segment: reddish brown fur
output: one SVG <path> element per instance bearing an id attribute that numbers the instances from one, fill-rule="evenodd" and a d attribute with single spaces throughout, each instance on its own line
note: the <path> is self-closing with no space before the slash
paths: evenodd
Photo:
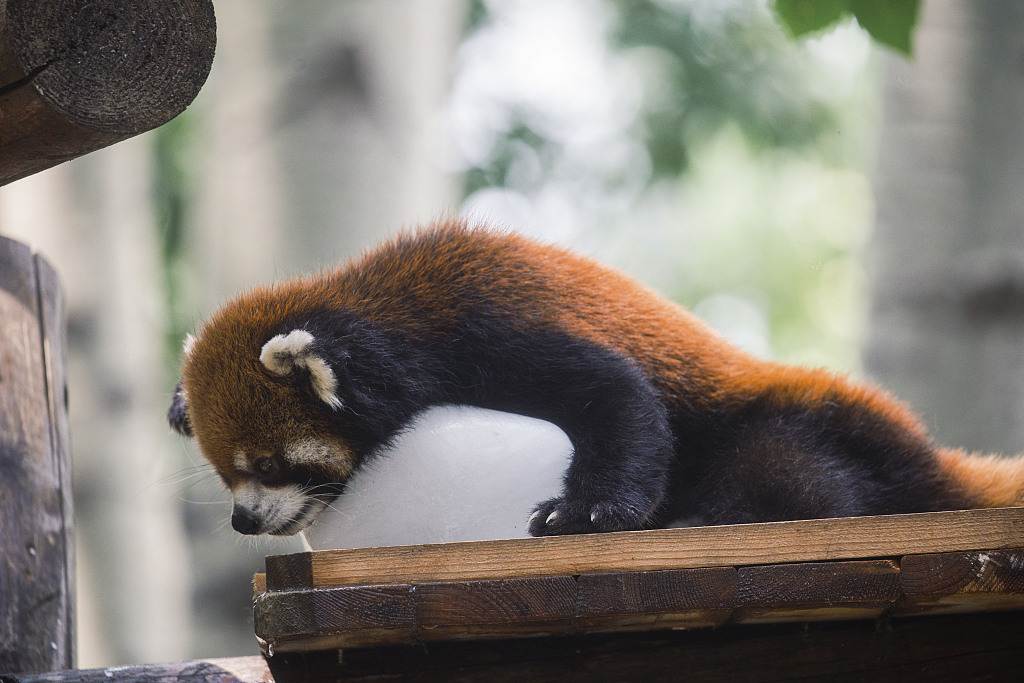
<path id="1" fill-rule="evenodd" d="M 623 274 L 561 248 L 543 245 L 510 233 L 487 231 L 484 240 L 458 220 L 434 227 L 436 238 L 409 252 L 406 236 L 330 273 L 254 290 L 230 302 L 200 331 L 200 341 L 185 365 L 183 380 L 201 449 L 221 471 L 228 471 L 235 446 L 266 450 L 283 439 L 308 434 L 336 440 L 339 456 L 333 467 L 340 477 L 346 476 L 353 465 L 349 447 L 331 434 L 320 408 L 312 409 L 297 395 L 280 396 L 291 390 L 272 380 L 258 362 L 260 346 L 287 320 L 319 308 L 347 310 L 367 320 L 421 338 L 441 333 L 472 304 L 452 283 L 465 282 L 467 290 L 505 304 L 508 319 L 547 324 L 630 357 L 644 369 L 668 401 L 709 408 L 738 404 L 767 393 L 781 404 L 812 406 L 838 400 L 857 404 L 897 425 L 914 439 L 928 439 L 921 424 L 909 410 L 884 393 L 821 370 L 790 367 L 760 360 L 733 347 L 697 318 Z M 943 451 L 937 462 L 951 490 L 961 490 L 967 502 L 987 507 L 1020 503 L 1024 465 L 969 457 L 953 451 Z M 193 397 L 192 385 L 216 376 L 220 384 Z M 685 388 L 677 384 L 680 376 L 688 379 Z M 260 411 L 260 405 L 273 406 L 273 410 Z"/>

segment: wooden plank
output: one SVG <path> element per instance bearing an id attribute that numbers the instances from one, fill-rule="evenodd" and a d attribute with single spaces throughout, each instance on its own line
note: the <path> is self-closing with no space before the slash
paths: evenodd
<path id="1" fill-rule="evenodd" d="M 352 585 L 484 579 L 729 566 L 894 557 L 910 554 L 949 551 L 996 550 L 1019 546 L 1024 534 L 1024 507 L 899 515 L 689 528 L 428 545 L 321 551 L 266 558 L 268 588 L 274 590 Z M 282 563 L 288 564 L 288 571 L 279 570 Z"/>
<path id="2" fill-rule="evenodd" d="M 1024 609 L 1024 548 L 1011 550 L 962 553 L 945 553 L 909 556 L 902 558 L 900 580 L 903 596 L 898 610 L 902 614 L 933 612 L 948 613 Z"/>
<path id="3" fill-rule="evenodd" d="M 471 638 L 492 638 L 504 636 L 561 634 L 574 632 L 578 598 L 576 581 L 570 576 L 476 581 L 427 583 L 415 586 L 414 591 L 416 606 L 416 639 L 426 641 Z"/>
<path id="4" fill-rule="evenodd" d="M 733 619 L 739 623 L 802 621 L 816 621 L 876 617 L 894 604 L 900 593 L 899 565 L 893 560 L 858 561 L 771 565 L 738 568 L 739 604 Z"/>
<path id="5" fill-rule="evenodd" d="M 5 0 L 0 11 L 0 185 L 154 128 L 176 117 L 194 99 L 210 71 L 215 47 L 215 18 L 211 0 L 24 0 Z"/>
<path id="6" fill-rule="evenodd" d="M 532 578 L 270 591 L 256 597 L 256 634 L 279 652 L 462 639 L 714 627 L 727 623 L 766 623 L 874 618 L 891 609 L 900 597 L 900 567 L 896 560 L 834 562 L 589 574 Z M 964 581 L 942 581 L 937 585 L 939 599 L 952 593 L 966 609 L 965 593 L 1008 604 L 1020 598 L 1019 558 L 1009 553 L 982 554 L 983 561 L 1005 568 L 986 573 L 985 590 Z M 937 598 L 929 592 L 936 582 L 922 583 L 917 590 L 918 603 Z M 1007 603 L 1004 590 L 1017 591 Z"/>
<path id="7" fill-rule="evenodd" d="M 737 603 L 738 585 L 736 570 L 730 567 L 610 573 L 583 575 L 579 576 L 580 598 L 578 613 L 578 627 L 581 632 L 643 630 L 661 628 L 686 628 L 720 626 L 729 618 Z"/>
<path id="8" fill-rule="evenodd" d="M 67 445 L 63 321 L 62 303 L 55 274 L 24 245 L 0 236 L 0 559 L 0 671 L 51 670 L 73 666 L 74 568 L 69 491 L 70 456 Z"/>
<path id="9" fill-rule="evenodd" d="M 268 652 L 302 649 L 318 649 L 344 646 L 353 647 L 386 643 L 411 643 L 415 641 L 416 611 L 411 586 L 407 585 L 345 587 L 327 590 L 305 590 L 264 593 L 256 598 L 254 608 L 256 634 L 265 644 Z"/>
<path id="10" fill-rule="evenodd" d="M 287 588 L 311 588 L 315 587 L 312 574 L 312 565 L 310 561 L 310 553 L 306 552 L 295 553 L 268 557 L 266 562 L 265 587 L 272 590 Z M 365 581 L 361 583 L 383 583 L 374 581 Z"/>
<path id="11" fill-rule="evenodd" d="M 893 560 L 874 560 L 608 573 L 572 576 L 270 591 L 256 598 L 256 635 L 280 652 L 406 644 L 447 640 L 580 634 L 721 626 L 726 623 L 784 623 L 875 618 L 883 614 L 1024 609 L 1024 550 L 904 556 L 907 577 L 902 581 L 900 564 Z"/>
<path id="12" fill-rule="evenodd" d="M 1024 681 L 1024 613 L 1010 613 L 921 617 L 892 620 L 880 627 L 875 621 L 846 621 L 805 624 L 749 625 L 712 629 L 474 642 L 431 643 L 429 647 L 392 647 L 338 652 L 279 654 L 268 661 L 277 683 L 295 683 L 313 681 L 348 681 L 401 683 L 407 681 L 457 683 L 465 681 L 553 683 L 576 680 L 668 682 L 817 680 L 838 681 L 959 681 Z"/>
<path id="13" fill-rule="evenodd" d="M 263 657 L 259 656 L 218 658 L 176 663 L 132 665 L 83 670 L 68 670 L 49 673 L 17 675 L 0 675 L 0 683 L 241 683 L 274 683 L 274 679 Z"/>
<path id="14" fill-rule="evenodd" d="M 257 637 L 277 652 L 449 640 L 553 635 L 585 632 L 709 626 L 724 624 L 736 603 L 736 572 L 731 568 L 703 569 L 452 582 L 271 591 L 258 596 L 254 606 Z"/>

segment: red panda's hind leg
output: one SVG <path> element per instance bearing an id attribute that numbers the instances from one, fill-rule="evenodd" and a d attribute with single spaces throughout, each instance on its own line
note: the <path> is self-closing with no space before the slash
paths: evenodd
<path id="1" fill-rule="evenodd" d="M 721 524 L 919 512 L 946 508 L 947 491 L 938 475 L 933 444 L 861 403 L 836 401 L 818 406 L 790 407 L 754 406 L 737 422 L 733 435 L 709 454 L 708 466 L 697 483 L 699 506 L 710 524 Z"/>
<path id="2" fill-rule="evenodd" d="M 872 513 L 871 492 L 872 486 L 867 473 L 845 459 L 829 457 L 821 448 L 814 448 L 786 439 L 760 439 L 747 441 L 737 448 L 721 452 L 712 468 L 698 485 L 703 519 L 708 524 L 737 524 L 864 515 Z"/>

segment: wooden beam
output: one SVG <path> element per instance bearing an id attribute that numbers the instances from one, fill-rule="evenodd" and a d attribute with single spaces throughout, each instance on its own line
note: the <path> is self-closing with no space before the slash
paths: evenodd
<path id="1" fill-rule="evenodd" d="M 906 556 L 901 560 L 867 560 L 604 573 L 578 575 L 297 589 L 267 592 L 255 597 L 255 631 L 268 653 L 479 639 L 722 626 L 727 623 L 767 623 L 824 621 L 954 612 L 1024 610 L 1024 550 Z M 901 566 L 909 567 L 907 579 L 901 579 Z"/>
<path id="2" fill-rule="evenodd" d="M 428 647 L 401 647 L 321 652 L 279 653 L 267 661 L 277 683 L 306 683 L 310 681 L 358 681 L 364 683 L 440 682 L 457 683 L 470 681 L 552 683 L 576 680 L 623 681 L 832 681 L 1024 681 L 1024 614 L 1011 612 L 1000 614 L 918 617 L 879 623 L 872 621 L 847 621 L 801 624 L 745 625 L 727 628 L 474 642 L 431 643 Z"/>
<path id="3" fill-rule="evenodd" d="M 267 576 L 256 578 L 255 631 L 268 651 L 287 652 L 456 640 L 717 626 L 732 623 L 839 620 L 932 612 L 1024 609 L 1024 514 L 1024 507 L 860 518 L 852 518 L 497 541 L 302 553 L 267 558 Z"/>
<path id="4" fill-rule="evenodd" d="M 899 564 L 891 559 L 841 562 L 815 562 L 796 564 L 752 566 L 738 568 L 739 597 L 733 620 L 739 623 L 775 623 L 791 621 L 820 621 L 844 619 L 875 618 L 892 607 L 900 595 Z"/>
<path id="5" fill-rule="evenodd" d="M 163 124 L 178 115 L 195 98 L 209 73 L 215 48 L 215 21 L 211 0 L 7 0 L 0 4 L 0 185 L 117 142 Z"/>
<path id="6" fill-rule="evenodd" d="M 49 673 L 16 675 L 0 675 L 0 683 L 197 683 L 274 683 L 274 679 L 270 672 L 264 659 L 258 655 L 246 657 L 218 658 L 186 662 L 124 666 L 74 671 L 70 670 Z"/>
<path id="7" fill-rule="evenodd" d="M 319 551 L 267 557 L 266 587 L 271 590 L 369 584 L 410 583 L 596 573 L 895 557 L 911 554 L 1013 548 L 1024 543 L 1024 507 L 884 516 L 705 527 L 412 546 Z"/>
<path id="8" fill-rule="evenodd" d="M 994 605 L 1004 609 L 1014 608 L 1024 610 L 1024 552 L 987 551 L 983 552 L 930 554 L 903 557 L 900 564 L 900 582 L 903 598 L 900 611 L 904 613 L 951 613 L 984 611 Z"/>
<path id="9" fill-rule="evenodd" d="M 49 670 L 74 666 L 74 568 L 69 445 L 66 396 L 66 345 L 62 294 L 57 276 L 46 262 L 18 243 L 0 236 L 0 671 Z"/>

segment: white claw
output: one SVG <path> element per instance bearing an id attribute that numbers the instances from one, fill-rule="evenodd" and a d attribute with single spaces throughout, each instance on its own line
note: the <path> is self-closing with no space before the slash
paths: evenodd
<path id="1" fill-rule="evenodd" d="M 545 524 L 549 524 L 558 517 L 559 513 L 558 510 L 554 510 L 556 511 L 551 512 L 549 516 L 547 518 L 545 522 Z"/>
<path id="2" fill-rule="evenodd" d="M 595 510 L 591 512 L 590 518 L 592 523 L 596 523 L 597 521 L 598 515 L 596 510 Z"/>
<path id="3" fill-rule="evenodd" d="M 529 516 L 528 524 L 532 524 L 540 515 L 542 513 L 538 510 L 531 514 L 530 518 Z"/>

